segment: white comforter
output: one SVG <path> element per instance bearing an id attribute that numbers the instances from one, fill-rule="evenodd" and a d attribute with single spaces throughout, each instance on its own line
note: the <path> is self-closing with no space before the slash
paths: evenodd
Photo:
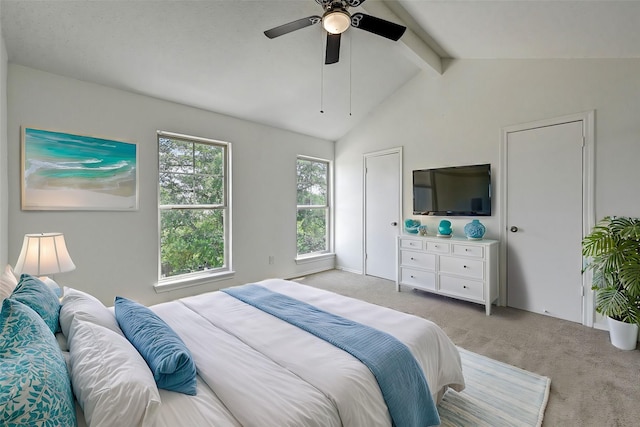
<path id="1" fill-rule="evenodd" d="M 300 329 L 244 303 L 222 292 L 213 292 L 157 305 L 150 307 L 178 333 L 192 352 L 199 373 L 198 394 L 195 398 L 169 392 L 161 394 L 162 404 L 159 426 L 185 426 L 326 427 L 331 426 L 360 427 L 391 426 L 391 420 L 375 378 L 366 366 L 349 354 Z M 422 367 L 434 399 L 447 386 L 459 391 L 465 388 L 458 351 L 451 341 L 437 325 L 424 319 L 292 282 L 276 279 L 270 279 L 257 283 L 272 290 L 309 303 L 324 310 L 362 323 L 391 334 L 407 345 Z"/>

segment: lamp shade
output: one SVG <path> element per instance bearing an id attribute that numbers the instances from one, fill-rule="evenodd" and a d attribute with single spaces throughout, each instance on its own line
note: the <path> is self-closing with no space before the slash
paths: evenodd
<path id="1" fill-rule="evenodd" d="M 75 265 L 72 260 L 68 252 L 63 233 L 43 233 L 39 234 L 25 234 L 22 249 L 14 269 L 15 273 L 19 275 L 23 273 L 39 276 L 71 271 L 75 269 Z"/>

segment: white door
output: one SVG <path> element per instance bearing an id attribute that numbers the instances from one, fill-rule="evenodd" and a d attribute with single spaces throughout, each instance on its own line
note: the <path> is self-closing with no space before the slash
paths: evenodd
<path id="1" fill-rule="evenodd" d="M 581 323 L 583 303 L 581 240 L 583 229 L 583 121 L 575 121 L 509 133 L 507 137 L 507 214 L 506 218 L 507 272 L 507 300 L 509 306 Z"/>
<path id="2" fill-rule="evenodd" d="M 365 274 L 395 281 L 396 275 L 396 238 L 399 233 L 401 221 L 401 169 L 402 153 L 400 148 L 388 151 L 369 154 L 364 157 L 365 183 L 365 201 L 364 205 L 365 213 L 365 235 L 364 254 Z"/>

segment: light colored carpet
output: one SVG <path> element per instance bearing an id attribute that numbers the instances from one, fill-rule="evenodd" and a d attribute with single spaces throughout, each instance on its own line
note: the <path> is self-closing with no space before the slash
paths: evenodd
<path id="1" fill-rule="evenodd" d="M 459 393 L 449 389 L 438 407 L 442 427 L 536 427 L 541 425 L 549 394 L 550 379 L 477 354 L 463 349 L 459 348 L 466 385 L 466 389 Z"/>
<path id="2" fill-rule="evenodd" d="M 493 307 L 491 316 L 485 316 L 484 306 L 452 299 L 420 291 L 404 290 L 400 293 L 395 291 L 395 282 L 338 270 L 329 271 L 307 276 L 299 282 L 419 316 L 433 321 L 443 329 L 456 345 L 485 356 L 551 378 L 552 384 L 543 422 L 544 427 L 602 426 L 615 427 L 640 426 L 640 350 L 628 351 L 618 350 L 610 344 L 607 332 L 590 328 L 574 323 L 507 307 Z"/>

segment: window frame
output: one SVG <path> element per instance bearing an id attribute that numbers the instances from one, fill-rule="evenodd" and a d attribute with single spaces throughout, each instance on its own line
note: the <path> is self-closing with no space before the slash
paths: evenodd
<path id="1" fill-rule="evenodd" d="M 226 279 L 235 275 L 232 267 L 231 234 L 232 227 L 231 196 L 231 158 L 232 144 L 229 142 L 171 132 L 158 130 L 156 139 L 157 145 L 157 163 L 158 169 L 157 192 L 158 226 L 158 282 L 154 287 L 157 293 L 198 285 L 208 282 Z M 161 169 L 160 164 L 160 151 L 159 146 L 160 138 L 173 139 L 196 144 L 212 145 L 223 148 L 223 172 L 224 176 L 222 204 L 186 205 L 161 205 L 160 200 L 160 193 L 161 189 L 160 178 Z M 215 268 L 176 275 L 162 278 L 161 239 L 162 228 L 161 217 L 162 210 L 179 209 L 183 210 L 200 209 L 222 210 L 223 222 L 223 238 L 224 244 L 223 253 L 224 259 L 223 266 Z"/>
<path id="2" fill-rule="evenodd" d="M 333 226 L 334 222 L 333 217 L 333 161 L 328 159 L 303 155 L 296 156 L 296 230 L 295 234 L 296 244 L 296 262 L 298 263 L 332 257 L 336 254 L 333 253 Z M 323 163 L 327 165 L 326 201 L 325 205 L 298 205 L 297 185 L 298 181 L 297 164 L 299 160 Z M 321 251 L 312 252 L 305 254 L 298 253 L 297 236 L 297 213 L 301 209 L 322 209 L 326 211 L 326 248 Z"/>

